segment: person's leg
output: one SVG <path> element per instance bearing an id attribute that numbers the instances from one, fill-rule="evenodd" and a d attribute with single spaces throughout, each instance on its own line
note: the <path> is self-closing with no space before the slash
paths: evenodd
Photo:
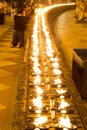
<path id="1" fill-rule="evenodd" d="M 18 36 L 17 31 L 14 31 L 13 33 L 13 37 L 10 47 L 13 47 L 17 45 L 18 41 Z"/>
<path id="2" fill-rule="evenodd" d="M 24 32 L 18 32 L 18 43 L 16 47 L 19 47 L 17 48 L 24 46 Z"/>

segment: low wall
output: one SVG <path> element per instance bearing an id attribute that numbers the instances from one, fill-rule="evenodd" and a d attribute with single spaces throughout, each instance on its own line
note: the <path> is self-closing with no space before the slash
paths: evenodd
<path id="1" fill-rule="evenodd" d="M 71 4 L 61 4 L 61 6 L 57 6 L 49 10 L 47 14 L 47 18 L 49 25 L 53 25 L 53 22 L 56 22 L 54 21 L 57 16 L 58 16 L 62 13 L 69 10 L 77 8 L 76 7 L 76 5 L 75 4 L 69 5 Z"/>

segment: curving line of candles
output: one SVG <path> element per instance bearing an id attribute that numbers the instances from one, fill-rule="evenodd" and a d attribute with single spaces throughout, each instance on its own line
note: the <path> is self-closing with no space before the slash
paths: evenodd
<path id="1" fill-rule="evenodd" d="M 38 10 L 38 13 L 36 14 L 35 21 L 32 38 L 31 50 L 29 58 L 30 58 L 30 73 L 29 77 L 31 80 L 32 86 L 34 87 L 30 90 L 33 91 L 28 95 L 33 98 L 29 100 L 29 104 L 28 108 L 31 113 L 33 108 L 35 113 L 40 114 L 36 116 L 33 124 L 36 126 L 35 129 L 44 129 L 44 126 L 47 130 L 50 126 L 48 122 L 49 122 L 49 117 L 48 115 L 44 116 L 41 115 L 42 112 L 49 112 L 51 117 L 50 121 L 55 123 L 54 124 L 52 127 L 55 127 L 55 129 L 60 130 L 77 130 L 77 126 L 76 125 L 71 123 L 68 115 L 69 109 L 72 113 L 73 111 L 74 110 L 69 108 L 73 108 L 72 103 L 73 102 L 68 102 L 64 99 L 69 98 L 70 98 L 71 101 L 71 96 L 66 88 L 63 88 L 64 81 L 63 80 L 63 72 L 60 63 L 61 62 L 60 55 L 56 48 L 53 40 L 50 36 L 49 30 L 46 25 L 45 14 L 46 16 L 46 11 L 51 8 L 53 8 L 53 6 L 51 7 L 47 7 L 41 10 Z M 45 105 L 47 104 L 43 102 L 44 98 L 43 99 L 45 92 L 49 93 L 48 94 L 46 98 L 51 101 L 48 101 L 49 104 L 50 102 L 49 106 Z M 56 112 L 62 113 L 64 114 L 57 117 L 56 116 Z M 29 87 L 31 87 L 31 84 L 29 84 Z M 56 103 L 56 97 L 58 101 Z M 60 6 L 62 5 L 58 5 L 56 6 Z M 50 87 L 54 86 L 53 87 L 53 88 Z M 54 95 L 53 93 L 54 90 Z M 55 122 L 56 119 L 56 124 Z M 46 86 L 46 90 L 45 88 Z"/>

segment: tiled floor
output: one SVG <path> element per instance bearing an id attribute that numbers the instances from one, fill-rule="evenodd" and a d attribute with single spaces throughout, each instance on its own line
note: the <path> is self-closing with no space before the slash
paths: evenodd
<path id="1" fill-rule="evenodd" d="M 6 34 L 5 32 L 4 36 L 1 36 L 0 39 L 0 130 L 10 130 L 10 125 L 12 117 L 12 113 L 14 108 L 14 103 L 16 95 L 16 87 L 18 75 L 19 70 L 18 66 L 19 68 L 20 57 L 21 49 L 14 48 L 10 48 L 10 44 L 12 39 L 13 29 L 13 28 L 9 30 L 8 30 Z M 3 24 L 0 28 L 0 31 L 2 31 L 3 29 Z M 4 31 L 6 31 L 5 29 Z M 2 27 L 2 30 L 1 29 Z"/>

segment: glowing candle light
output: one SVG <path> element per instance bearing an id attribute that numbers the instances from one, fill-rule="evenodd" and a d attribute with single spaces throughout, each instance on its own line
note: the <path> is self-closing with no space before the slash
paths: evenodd
<path id="1" fill-rule="evenodd" d="M 39 67 L 35 67 L 37 66 L 33 67 L 34 71 L 37 75 L 41 74 L 41 69 L 40 71 Z"/>
<path id="2" fill-rule="evenodd" d="M 55 85 L 62 84 L 62 82 L 60 78 L 56 78 L 58 79 L 54 79 L 54 83 Z"/>
<path id="3" fill-rule="evenodd" d="M 62 71 L 58 69 L 53 69 L 53 73 L 56 75 L 61 75 L 62 73 Z"/>
<path id="4" fill-rule="evenodd" d="M 54 68 L 58 68 L 59 67 L 59 63 L 55 61 L 55 62 L 52 63 L 52 67 Z"/>
<path id="5" fill-rule="evenodd" d="M 58 108 L 58 110 L 62 110 L 70 105 L 62 99 L 62 100 Z"/>
<path id="6" fill-rule="evenodd" d="M 52 56 L 50 59 L 51 62 L 58 62 L 58 57 L 53 58 Z"/>
<path id="7" fill-rule="evenodd" d="M 72 128 L 72 123 L 71 125 L 70 119 L 67 115 L 66 117 L 60 117 L 59 124 L 60 127 L 67 128 Z"/>
<path id="8" fill-rule="evenodd" d="M 66 93 L 67 91 L 68 90 L 58 89 L 57 88 L 56 92 L 61 95 L 62 94 Z"/>
<path id="9" fill-rule="evenodd" d="M 33 62 L 35 63 L 33 64 L 34 68 L 36 65 L 37 67 L 41 65 L 39 64 L 38 60 L 37 60 Z"/>
<path id="10" fill-rule="evenodd" d="M 39 53 L 36 49 L 35 52 L 34 50 L 32 54 L 35 56 L 38 56 L 39 54 Z"/>
<path id="11" fill-rule="evenodd" d="M 42 98 L 43 97 L 39 96 L 38 97 L 33 99 L 34 106 L 36 106 L 38 110 L 42 109 Z"/>
<path id="12" fill-rule="evenodd" d="M 36 118 L 34 122 L 34 124 L 38 127 L 42 126 L 42 125 L 48 121 L 48 118 L 45 116 L 41 116 L 43 117 Z"/>
<path id="13" fill-rule="evenodd" d="M 36 89 L 37 95 L 41 95 L 43 92 L 43 91 L 40 87 L 36 87 Z"/>
<path id="14" fill-rule="evenodd" d="M 37 85 L 41 83 L 41 79 L 40 75 L 36 75 L 34 82 L 35 85 Z"/>

